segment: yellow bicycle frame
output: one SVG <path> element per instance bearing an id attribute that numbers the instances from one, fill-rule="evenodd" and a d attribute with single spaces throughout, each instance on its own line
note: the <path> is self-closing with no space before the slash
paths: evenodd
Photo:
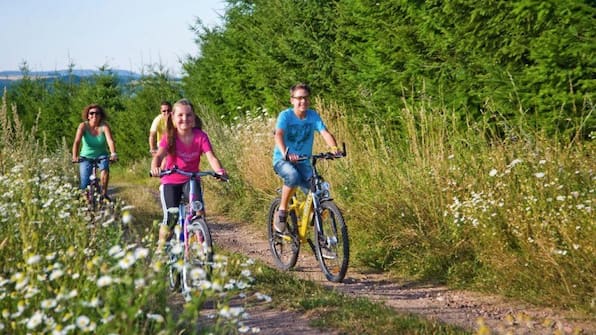
<path id="1" fill-rule="evenodd" d="M 307 243 L 307 232 L 310 219 L 311 221 L 313 210 L 313 196 L 311 192 L 307 192 L 305 200 L 300 200 L 296 195 L 291 198 L 288 210 L 288 212 L 294 211 L 297 216 L 297 234 L 299 239 L 301 243 Z M 284 236 L 284 240 L 285 238 L 292 239 L 288 236 Z"/>

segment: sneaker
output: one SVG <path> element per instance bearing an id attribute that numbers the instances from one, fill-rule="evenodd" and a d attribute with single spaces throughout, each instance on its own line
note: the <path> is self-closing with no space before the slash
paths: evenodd
<path id="1" fill-rule="evenodd" d="M 282 234 L 285 233 L 286 229 L 286 223 L 285 221 L 281 221 L 279 215 L 275 215 L 274 224 L 275 231 Z"/>

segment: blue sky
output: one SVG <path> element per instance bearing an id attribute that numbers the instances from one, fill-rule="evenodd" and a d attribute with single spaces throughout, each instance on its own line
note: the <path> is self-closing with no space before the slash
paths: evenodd
<path id="1" fill-rule="evenodd" d="M 71 61 L 75 64 L 75 69 L 96 69 L 106 63 L 110 68 L 140 72 L 150 66 L 162 65 L 174 75 L 179 75 L 181 71 L 179 60 L 188 55 L 196 55 L 198 50 L 194 40 L 195 35 L 189 30 L 189 26 L 195 23 L 197 17 L 210 27 L 220 23 L 219 16 L 225 13 L 225 0 L 170 0 L 166 1 L 148 0 L 0 0 L 0 71 L 17 70 L 25 60 L 31 71 L 66 69 Z"/>

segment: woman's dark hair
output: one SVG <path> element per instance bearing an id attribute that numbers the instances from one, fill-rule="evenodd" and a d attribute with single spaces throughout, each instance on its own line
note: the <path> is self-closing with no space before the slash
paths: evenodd
<path id="1" fill-rule="evenodd" d="M 81 114 L 83 121 L 88 121 L 89 113 L 90 110 L 95 109 L 98 111 L 102 122 L 107 120 L 107 116 L 104 110 L 100 105 L 96 104 L 91 104 L 86 106 L 85 106 Z"/>

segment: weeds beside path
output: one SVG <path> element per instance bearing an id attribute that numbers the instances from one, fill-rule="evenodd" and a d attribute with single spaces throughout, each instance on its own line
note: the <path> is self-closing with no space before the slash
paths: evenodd
<path id="1" fill-rule="evenodd" d="M 479 334 L 489 330 L 494 334 L 589 334 L 596 333 L 596 326 L 593 319 L 577 317 L 566 312 L 532 307 L 525 304 L 512 303 L 498 297 L 469 292 L 452 290 L 442 286 L 400 281 L 383 274 L 361 272 L 357 269 L 350 268 L 344 282 L 339 284 L 328 282 L 320 270 L 311 250 L 303 249 L 295 269 L 291 274 L 352 297 L 363 298 L 382 303 L 400 313 L 420 315 L 430 319 L 461 327 Z M 243 223 L 233 222 L 221 216 L 209 217 L 209 222 L 216 248 L 235 253 L 263 262 L 273 267 L 265 230 Z M 251 321 L 247 323 L 260 328 L 262 334 L 325 334 L 321 330 L 310 326 L 308 314 L 298 312 L 294 310 L 278 310 L 268 306 L 258 305 L 249 310 Z M 130 192 L 131 185 L 124 182 L 114 183 L 116 193 L 127 201 L 131 201 L 138 207 L 139 219 L 150 224 L 152 219 L 159 219 L 160 210 L 155 198 L 155 189 L 147 186 L 145 192 Z M 144 186 L 134 185 L 136 189 Z M 139 197 L 139 193 L 147 196 Z"/>
<path id="2" fill-rule="evenodd" d="M 596 326 L 593 319 L 582 319 L 564 312 L 505 301 L 503 298 L 464 291 L 451 290 L 443 286 L 427 285 L 414 282 L 400 282 L 382 274 L 366 273 L 350 268 L 344 283 L 337 284 L 326 281 L 316 262 L 313 254 L 308 250 L 303 249 L 293 274 L 303 279 L 309 280 L 351 296 L 363 297 L 377 302 L 381 302 L 400 312 L 417 314 L 480 333 L 480 329 L 491 329 L 493 334 L 582 334 L 592 334 L 596 332 Z M 210 220 L 214 241 L 218 247 L 242 254 L 274 266 L 265 235 L 265 228 L 259 231 L 247 224 L 231 222 L 222 217 L 217 217 Z"/>

